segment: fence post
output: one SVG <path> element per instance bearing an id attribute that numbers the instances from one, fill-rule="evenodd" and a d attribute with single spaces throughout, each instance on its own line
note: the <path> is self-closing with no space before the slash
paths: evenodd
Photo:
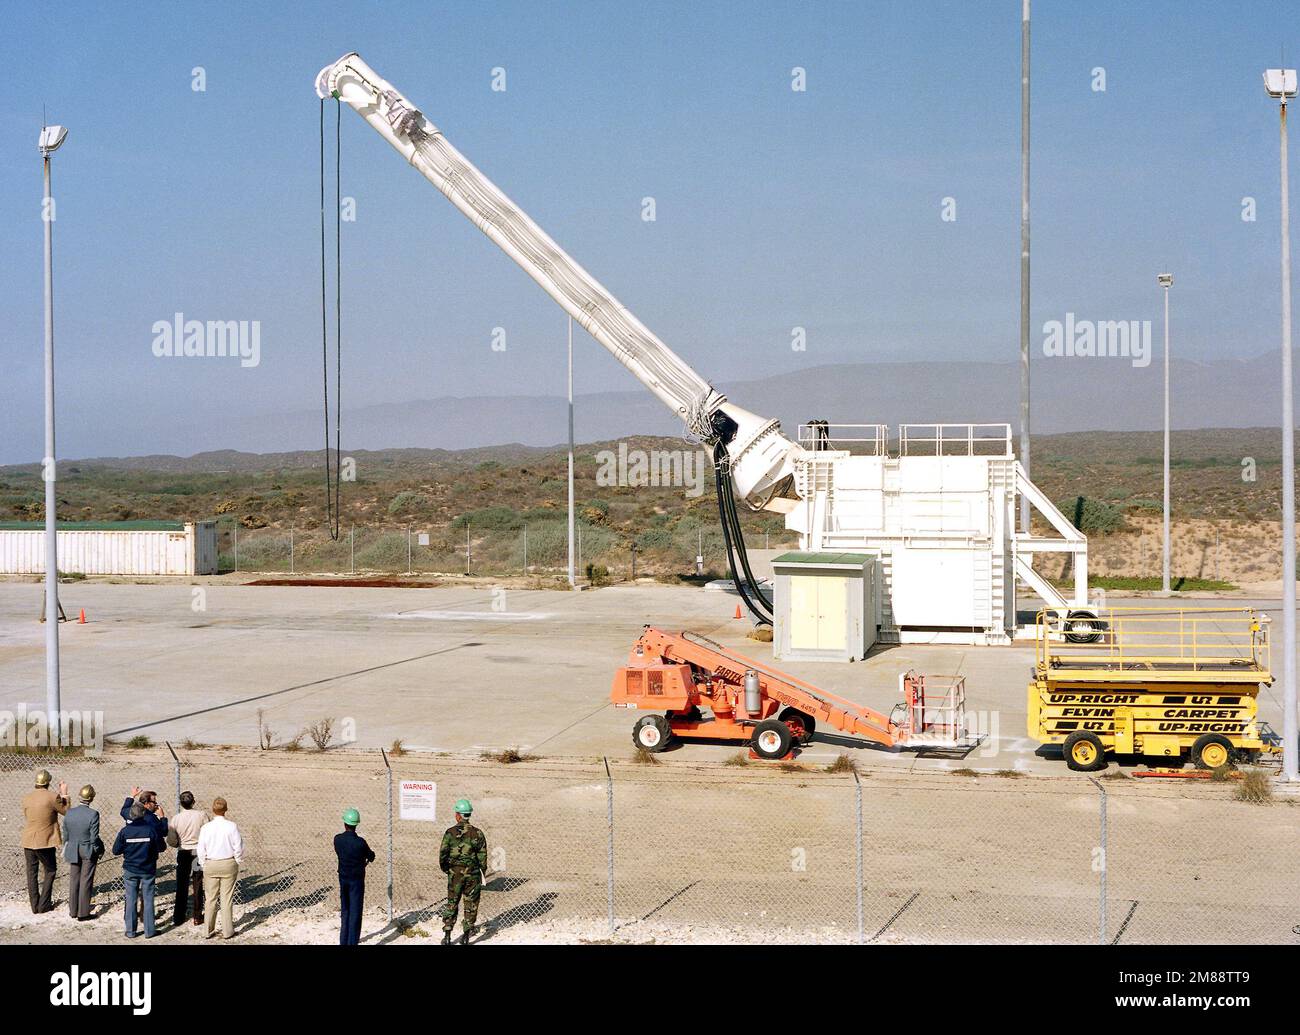
<path id="1" fill-rule="evenodd" d="M 412 553 L 411 532 L 411 528 L 408 524 L 407 535 L 408 557 L 408 563 L 407 576 L 413 574 L 412 567 Z"/>
<path id="2" fill-rule="evenodd" d="M 290 539 L 290 574 L 295 574 L 294 543 L 294 530 L 291 526 Z"/>
<path id="3" fill-rule="evenodd" d="M 386 753 L 381 747 L 380 751 L 387 771 L 387 849 L 387 909 L 388 925 L 392 925 L 394 921 L 394 864 L 393 795 L 393 773 Z"/>
<path id="4" fill-rule="evenodd" d="M 1107 945 L 1107 894 L 1106 890 L 1108 861 L 1107 796 L 1105 789 L 1096 778 L 1088 777 L 1099 792 L 1100 848 L 1099 893 L 1099 929 L 1098 936 L 1099 944 Z"/>
<path id="5" fill-rule="evenodd" d="M 238 546 L 238 521 L 234 523 L 233 534 L 234 568 L 235 573 L 239 571 Z"/>
<path id="6" fill-rule="evenodd" d="M 865 944 L 863 897 L 864 865 L 863 850 L 863 825 L 862 792 L 860 780 L 855 770 L 853 774 L 855 786 L 855 827 L 856 835 L 855 850 L 856 872 L 856 917 L 858 944 Z"/>
<path id="7" fill-rule="evenodd" d="M 607 779 L 607 911 L 609 931 L 611 938 L 615 932 L 614 893 L 615 881 L 614 858 L 614 790 L 607 757 L 603 758 Z"/>
<path id="8" fill-rule="evenodd" d="M 169 742 L 165 741 L 166 746 L 173 759 L 174 765 L 174 777 L 176 797 L 175 810 L 179 812 L 179 801 L 182 790 L 181 783 L 181 763 L 176 753 Z"/>

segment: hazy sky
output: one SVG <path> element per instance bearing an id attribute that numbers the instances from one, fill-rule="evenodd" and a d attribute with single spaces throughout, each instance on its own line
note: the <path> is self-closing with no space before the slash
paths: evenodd
<path id="1" fill-rule="evenodd" d="M 179 438 L 219 450 L 270 410 L 311 410 L 320 398 L 317 70 L 353 49 L 415 102 L 455 144 L 707 379 L 733 380 L 825 363 L 911 359 L 1009 359 L 1019 350 L 1019 0 L 829 4 L 695 3 L 6 4 L 0 48 L 7 76 L 0 102 L 0 344 L 6 361 L 0 384 L 0 463 L 41 456 L 41 181 L 37 139 L 42 111 L 71 130 L 55 160 L 59 455 L 168 452 Z M 1159 270 L 1174 271 L 1175 347 L 1186 357 L 1249 356 L 1278 347 L 1277 106 L 1262 94 L 1261 70 L 1300 50 L 1285 4 L 1196 2 L 1096 3 L 1038 0 L 1034 5 L 1033 326 L 1064 317 L 1160 320 Z M 345 406 L 454 395 L 562 393 L 565 315 L 350 110 L 343 110 L 343 194 L 356 198 L 357 221 L 343 226 Z M 180 311 L 188 318 L 261 321 L 261 364 L 245 370 L 234 360 L 154 357 L 152 325 Z M 634 388 L 631 377 L 584 335 L 578 342 L 578 391 Z M 807 328 L 807 352 L 791 352 L 792 327 Z M 790 89 L 794 67 L 806 68 L 806 92 Z M 491 350 L 493 327 L 506 329 L 506 351 Z M 1241 219 L 1245 197 L 1257 199 L 1257 221 Z M 656 199 L 656 221 L 641 219 L 645 196 Z M 505 68 L 506 91 L 492 90 L 493 69 Z M 955 199 L 956 221 L 942 220 L 944 198 Z M 264 450 L 315 445 L 266 440 Z"/>

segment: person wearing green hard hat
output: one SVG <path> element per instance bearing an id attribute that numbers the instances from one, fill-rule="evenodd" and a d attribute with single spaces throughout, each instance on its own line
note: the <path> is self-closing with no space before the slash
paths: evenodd
<path id="1" fill-rule="evenodd" d="M 350 806 L 341 814 L 345 830 L 334 837 L 334 847 L 338 861 L 338 874 L 340 889 L 340 945 L 359 945 L 364 896 L 366 867 L 375 860 L 376 856 L 367 843 L 356 831 L 361 819 L 359 811 Z"/>
<path id="2" fill-rule="evenodd" d="M 464 901 L 462 945 L 468 945 L 475 926 L 483 878 L 488 864 L 486 839 L 484 833 L 470 823 L 473 807 L 468 798 L 459 798 L 454 805 L 457 823 L 444 833 L 440 851 L 440 867 L 448 877 L 447 905 L 444 914 L 444 933 L 442 944 L 450 944 L 459 902 Z"/>

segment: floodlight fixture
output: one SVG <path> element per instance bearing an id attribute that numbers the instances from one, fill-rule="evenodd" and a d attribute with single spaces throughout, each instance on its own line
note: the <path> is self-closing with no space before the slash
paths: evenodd
<path id="1" fill-rule="evenodd" d="M 39 149 L 43 155 L 48 156 L 58 149 L 66 139 L 67 131 L 65 126 L 43 126 L 40 137 Z"/>
<path id="2" fill-rule="evenodd" d="M 1263 73 L 1266 92 L 1270 97 L 1284 101 L 1288 98 L 1296 96 L 1297 90 L 1297 73 L 1295 69 L 1268 69 Z"/>

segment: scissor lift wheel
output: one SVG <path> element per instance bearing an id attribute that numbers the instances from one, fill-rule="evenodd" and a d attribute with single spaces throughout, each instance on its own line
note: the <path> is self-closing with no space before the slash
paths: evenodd
<path id="1" fill-rule="evenodd" d="M 662 715 L 652 714 L 639 718 L 633 728 L 633 741 L 636 746 L 648 752 L 657 753 L 667 749 L 672 739 L 671 729 L 666 718 Z"/>
<path id="2" fill-rule="evenodd" d="M 1229 766 L 1235 762 L 1234 752 L 1229 739 L 1217 734 L 1207 734 L 1200 737 L 1194 742 L 1191 752 L 1192 762 L 1197 769 L 1214 770 Z"/>
<path id="3" fill-rule="evenodd" d="M 1075 771 L 1090 772 L 1105 769 L 1107 765 L 1104 748 L 1099 738 L 1091 732 L 1077 731 L 1069 735 L 1063 744 L 1063 752 L 1068 768 Z"/>

